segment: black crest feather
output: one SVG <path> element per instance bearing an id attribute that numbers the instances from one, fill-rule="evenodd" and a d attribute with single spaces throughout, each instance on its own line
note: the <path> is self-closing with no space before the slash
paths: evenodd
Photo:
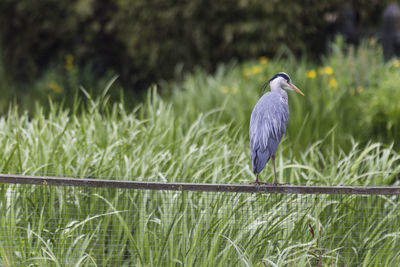
<path id="1" fill-rule="evenodd" d="M 283 72 L 279 72 L 279 73 L 274 75 L 268 82 L 264 83 L 264 85 L 262 86 L 260 91 L 263 93 L 266 89 L 272 80 L 273 80 L 278 77 L 282 77 L 283 78 L 288 82 L 290 82 L 290 76 Z"/>
<path id="2" fill-rule="evenodd" d="M 290 82 L 290 77 L 286 74 L 287 73 L 281 72 L 277 74 L 272 77 L 268 82 L 269 83 L 273 80 L 278 77 L 282 77 L 283 78 L 288 82 Z"/>

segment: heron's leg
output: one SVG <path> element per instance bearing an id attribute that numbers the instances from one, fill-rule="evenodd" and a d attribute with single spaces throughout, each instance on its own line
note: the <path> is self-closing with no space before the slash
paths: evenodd
<path id="1" fill-rule="evenodd" d="M 274 184 L 277 185 L 278 183 L 276 174 L 275 159 L 275 155 L 274 155 L 270 158 L 272 159 L 274 174 Z"/>
<path id="2" fill-rule="evenodd" d="M 281 185 L 286 185 L 289 183 L 278 183 L 277 178 L 276 172 L 275 159 L 275 155 L 271 157 L 272 159 L 273 166 L 274 170 L 274 183 L 272 183 L 276 186 Z"/>
<path id="3" fill-rule="evenodd" d="M 255 184 L 260 184 L 258 178 L 259 173 L 256 173 L 256 179 Z"/>

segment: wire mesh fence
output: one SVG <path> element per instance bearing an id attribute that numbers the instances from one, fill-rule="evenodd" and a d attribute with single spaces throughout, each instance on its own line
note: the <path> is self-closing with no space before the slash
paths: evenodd
<path id="1" fill-rule="evenodd" d="M 77 186 L 54 186 L 4 183 L 0 185 L 0 253 L 2 266 L 180 266 L 276 266 L 355 266 L 364 265 L 398 266 L 400 262 L 400 195 L 307 194 L 188 191 L 184 190 L 155 190 L 96 187 Z"/>

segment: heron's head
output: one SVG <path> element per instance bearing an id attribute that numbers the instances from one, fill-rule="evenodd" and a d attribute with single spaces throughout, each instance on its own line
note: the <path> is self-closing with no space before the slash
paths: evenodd
<path id="1" fill-rule="evenodd" d="M 281 90 L 291 90 L 301 94 L 301 95 L 305 95 L 291 82 L 289 75 L 283 72 L 279 72 L 279 73 L 273 76 L 269 81 L 270 87 L 271 87 L 271 91 L 279 92 Z"/>

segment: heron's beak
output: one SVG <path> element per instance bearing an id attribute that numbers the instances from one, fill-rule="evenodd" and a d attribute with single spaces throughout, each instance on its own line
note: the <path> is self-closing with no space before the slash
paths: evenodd
<path id="1" fill-rule="evenodd" d="M 304 93 L 293 84 L 290 83 L 289 86 L 291 89 L 304 96 Z"/>

